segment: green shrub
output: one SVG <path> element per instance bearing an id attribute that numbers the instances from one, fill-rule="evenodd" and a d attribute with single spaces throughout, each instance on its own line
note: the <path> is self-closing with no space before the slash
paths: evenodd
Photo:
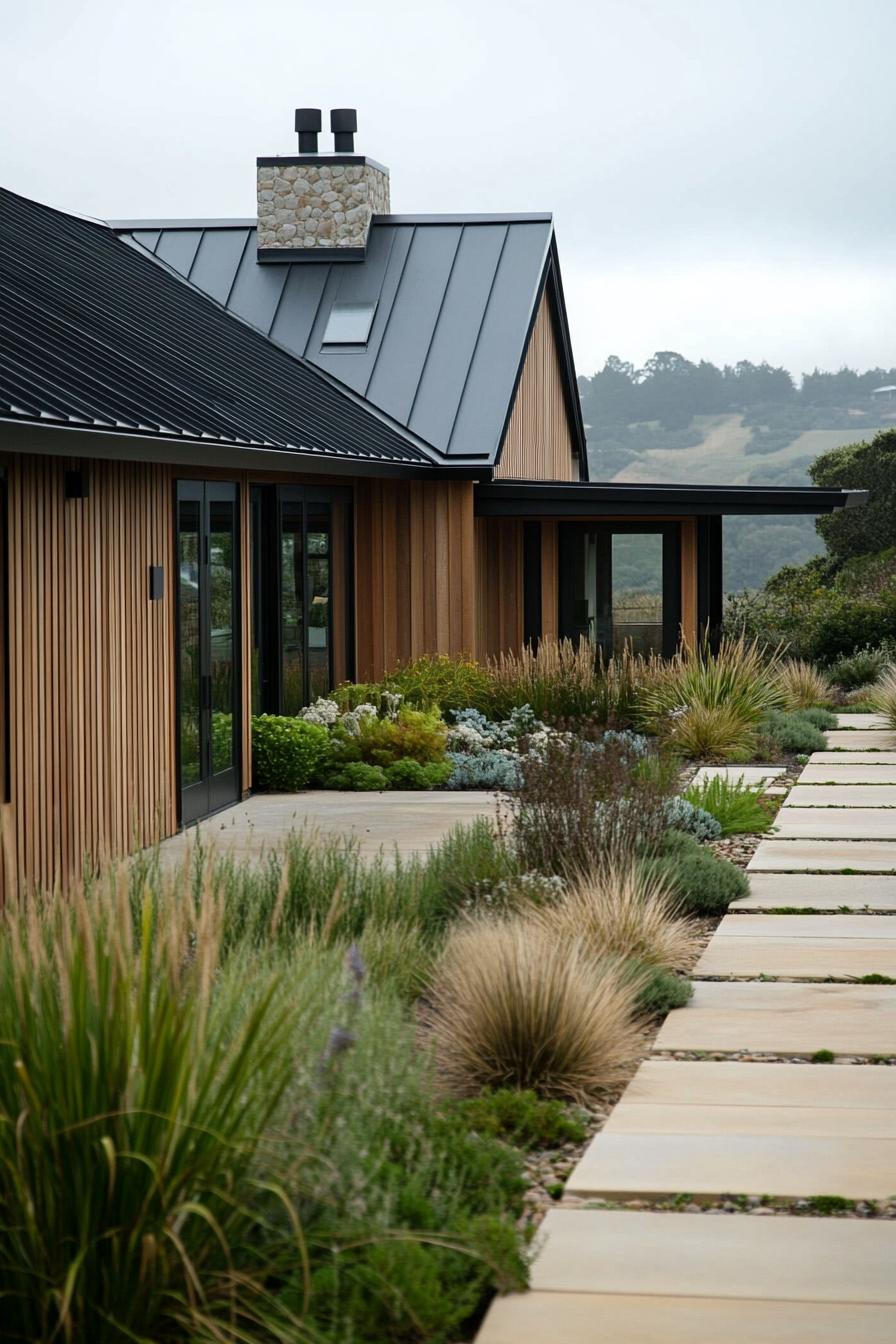
<path id="1" fill-rule="evenodd" d="M 437 1101 L 429 1056 L 420 1049 L 416 1022 L 389 993 L 371 991 L 363 982 L 363 968 L 354 957 L 348 997 L 345 978 L 337 973 L 338 953 L 329 956 L 330 975 L 321 977 L 319 949 L 301 948 L 284 963 L 284 979 L 304 992 L 309 973 L 317 979 L 316 1012 L 302 1039 L 293 1086 L 284 1099 L 277 1149 L 285 1143 L 298 1158 L 300 1207 L 310 1255 L 310 1338 L 365 1344 L 425 1340 L 441 1344 L 467 1337 L 493 1291 L 524 1287 L 525 1273 L 515 1221 L 522 1211 L 523 1182 L 520 1155 L 488 1134 L 477 1133 Z M 301 1284 L 286 1282 L 285 1290 L 301 1311 Z"/>
<path id="2" fill-rule="evenodd" d="M 333 730 L 334 757 L 337 767 L 343 762 L 360 762 L 385 768 L 403 759 L 412 759 L 423 765 L 444 761 L 447 728 L 437 711 L 421 711 L 402 706 L 394 718 L 366 715 L 357 722 L 357 731 L 350 731 L 344 721 Z"/>
<path id="3" fill-rule="evenodd" d="M 676 796 L 667 800 L 665 818 L 667 825 L 690 835 L 702 842 L 719 838 L 722 833 L 721 824 L 715 816 L 692 798 L 689 791 L 688 796 Z"/>
<path id="4" fill-rule="evenodd" d="M 749 884 L 744 872 L 682 832 L 670 830 L 665 837 L 656 856 L 643 860 L 649 871 L 661 877 L 677 898 L 683 911 L 697 916 L 710 916 L 724 913 L 730 903 L 749 895 Z"/>
<path id="5" fill-rule="evenodd" d="M 807 715 L 812 711 L 794 711 L 790 712 L 776 711 L 767 715 L 760 726 L 761 734 L 771 740 L 780 751 L 791 753 L 803 753 L 808 754 L 825 749 L 826 741 L 824 733 Z"/>
<path id="6" fill-rule="evenodd" d="M 534 1091 L 502 1088 L 494 1091 L 486 1091 L 478 1096 L 450 1103 L 449 1112 L 459 1117 L 467 1127 L 477 1133 L 501 1139 L 519 1149 L 554 1148 L 566 1143 L 582 1143 L 588 1134 L 585 1126 L 561 1101 L 540 1099 Z"/>
<path id="7" fill-rule="evenodd" d="M 866 647 L 858 649 L 853 653 L 839 658 L 830 666 L 830 675 L 833 681 L 845 691 L 855 690 L 869 685 L 877 680 L 891 661 L 885 648 Z"/>
<path id="8" fill-rule="evenodd" d="M 638 993 L 637 1002 L 638 1011 L 649 1017 L 661 1017 L 676 1008 L 684 1007 L 693 996 L 693 985 L 686 976 L 671 971 L 663 967 L 647 967 L 647 977 Z M 635 970 L 640 975 L 643 968 L 640 963 L 635 963 Z"/>
<path id="9" fill-rule="evenodd" d="M 778 672 L 778 678 L 786 696 L 785 709 L 800 709 L 827 702 L 830 698 L 831 688 L 829 677 L 816 666 L 808 661 L 791 657 L 782 662 Z"/>
<path id="10" fill-rule="evenodd" d="M 385 791 L 388 786 L 386 771 L 380 766 L 375 766 L 359 761 L 347 762 L 325 777 L 326 786 L 333 789 L 348 791 Z"/>
<path id="11" fill-rule="evenodd" d="M 388 789 L 425 790 L 444 787 L 453 772 L 452 762 L 434 762 L 424 765 L 409 757 L 404 757 L 384 769 Z"/>
<path id="12" fill-rule="evenodd" d="M 708 779 L 699 785 L 692 784 L 683 796 L 694 805 L 708 812 L 718 821 L 723 836 L 742 833 L 754 834 L 767 832 L 772 823 L 772 814 L 764 801 L 762 788 L 752 789 L 746 786 L 739 780 L 731 780 L 718 777 Z"/>
<path id="13" fill-rule="evenodd" d="M 829 709 L 822 706 L 814 706 L 795 711 L 820 730 L 824 732 L 836 729 L 838 725 L 837 716 Z"/>
<path id="14" fill-rule="evenodd" d="M 389 689 L 401 693 L 410 705 L 425 709 L 438 708 L 445 712 L 469 708 L 481 709 L 488 706 L 490 698 L 490 685 L 488 673 L 484 666 L 464 656 L 454 657 L 439 654 L 422 656 L 402 666 L 385 679 L 384 685 Z"/>
<path id="15" fill-rule="evenodd" d="M 269 791 L 294 791 L 306 788 L 323 766 L 329 751 L 329 736 L 326 729 L 297 718 L 268 715 L 259 715 L 252 718 L 253 781 L 256 788 Z"/>

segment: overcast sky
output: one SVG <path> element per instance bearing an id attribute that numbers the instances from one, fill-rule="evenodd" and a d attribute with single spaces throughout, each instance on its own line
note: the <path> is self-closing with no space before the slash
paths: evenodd
<path id="1" fill-rule="evenodd" d="M 138 4 L 130 0 L 6 0 L 0 62 L 0 184 L 60 208 L 106 218 L 252 215 L 255 155 L 292 152 L 294 106 L 358 106 L 358 148 L 390 166 L 394 212 L 554 211 L 579 372 L 591 373 L 612 353 L 640 364 L 657 348 L 722 362 L 768 359 L 795 370 L 896 364 L 896 0 L 488 0 L 156 0 Z"/>

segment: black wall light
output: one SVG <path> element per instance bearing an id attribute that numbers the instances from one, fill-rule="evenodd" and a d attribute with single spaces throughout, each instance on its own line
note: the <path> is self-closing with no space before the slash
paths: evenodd
<path id="1" fill-rule="evenodd" d="M 83 499 L 88 497 L 89 491 L 88 478 L 86 470 L 80 469 L 66 469 L 64 477 L 65 500 Z"/>
<path id="2" fill-rule="evenodd" d="M 158 601 L 162 600 L 164 593 L 164 570 L 163 566 L 157 565 L 149 565 L 149 601 Z"/>

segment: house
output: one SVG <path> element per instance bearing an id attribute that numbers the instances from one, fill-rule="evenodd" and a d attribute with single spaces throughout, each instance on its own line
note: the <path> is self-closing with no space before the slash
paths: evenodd
<path id="1" fill-rule="evenodd" d="M 727 513 L 821 513 L 855 502 L 847 491 L 591 483 L 551 216 L 392 215 L 388 171 L 354 149 L 354 113 L 334 112 L 335 150 L 318 152 L 319 112 L 298 112 L 299 154 L 257 160 L 257 215 L 240 220 L 90 221 L 0 192 L 0 448 L 3 578 L 0 751 L 5 885 L 64 882 L 88 857 L 125 852 L 244 796 L 251 786 L 251 713 L 292 712 L 345 678 L 369 679 L 424 651 L 491 655 L 545 635 L 584 636 L 608 651 L 625 639 L 664 651 L 717 625 L 721 608 L 721 517 Z"/>

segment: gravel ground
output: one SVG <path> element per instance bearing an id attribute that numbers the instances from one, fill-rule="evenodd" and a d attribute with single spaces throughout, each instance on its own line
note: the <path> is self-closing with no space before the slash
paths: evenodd
<path id="1" fill-rule="evenodd" d="M 574 1207 L 596 1209 L 669 1212 L 674 1213 L 741 1214 L 745 1213 L 757 1216 L 823 1216 L 853 1219 L 896 1219 L 896 1198 L 873 1201 L 857 1201 L 843 1200 L 835 1196 L 820 1196 L 813 1199 L 773 1199 L 767 1196 L 729 1194 L 717 1198 L 697 1199 L 684 1194 L 657 1201 L 645 1200 L 615 1201 L 591 1199 L 566 1196 L 561 1202 L 563 1208 Z"/>

